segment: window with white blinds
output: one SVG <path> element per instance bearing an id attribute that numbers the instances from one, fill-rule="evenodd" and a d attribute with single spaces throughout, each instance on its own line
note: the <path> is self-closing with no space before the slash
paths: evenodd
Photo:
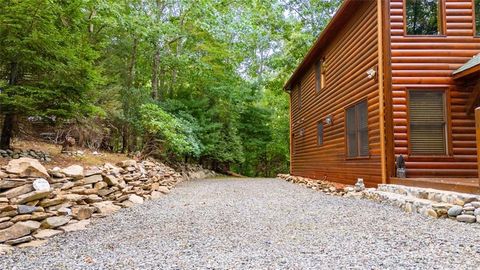
<path id="1" fill-rule="evenodd" d="M 369 155 L 368 126 L 368 105 L 366 100 L 346 109 L 346 123 L 347 145 L 347 153 L 348 157 L 354 157 L 367 156 Z"/>
<path id="2" fill-rule="evenodd" d="M 409 92 L 409 118 L 410 131 L 409 129 L 410 150 L 412 154 L 429 155 L 447 155 L 447 143 L 446 116 L 445 91 L 435 91 L 413 90 Z"/>

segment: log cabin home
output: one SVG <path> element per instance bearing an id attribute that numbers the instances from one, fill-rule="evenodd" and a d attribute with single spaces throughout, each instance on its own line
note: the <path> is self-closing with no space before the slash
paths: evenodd
<path id="1" fill-rule="evenodd" d="M 480 105 L 480 0 L 345 0 L 330 22 L 318 38 L 284 86 L 290 97 L 291 175 L 307 177 L 354 185 L 359 177 L 369 186 L 385 183 L 408 185 L 476 193 L 480 193 L 479 168 L 480 124 L 480 109 L 475 108 Z M 396 161 L 400 156 L 405 160 L 405 174 L 397 169 Z"/>

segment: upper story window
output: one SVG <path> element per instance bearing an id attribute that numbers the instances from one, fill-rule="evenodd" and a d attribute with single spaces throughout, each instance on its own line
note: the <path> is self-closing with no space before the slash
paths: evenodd
<path id="1" fill-rule="evenodd" d="M 325 69 L 324 60 L 322 59 L 323 60 L 318 61 L 315 66 L 316 85 L 316 92 L 318 93 L 320 90 L 324 88 L 325 84 Z"/>
<path id="2" fill-rule="evenodd" d="M 409 90 L 409 113 L 410 135 L 409 137 L 410 141 L 411 153 L 419 155 L 447 155 L 447 127 L 446 114 L 445 91 L 437 90 Z"/>
<path id="3" fill-rule="evenodd" d="M 476 36 L 480 36 L 480 0 L 476 0 L 474 1 L 474 5 L 475 23 L 475 30 Z"/>
<path id="4" fill-rule="evenodd" d="M 441 0 L 405 0 L 405 22 L 406 26 L 405 29 L 407 35 L 439 35 L 443 33 L 442 24 L 442 9 Z"/>
<path id="5" fill-rule="evenodd" d="M 346 109 L 346 124 L 347 146 L 347 154 L 349 158 L 356 157 L 363 157 L 369 155 L 369 149 L 368 126 L 368 105 L 366 100 L 365 100 L 357 104 Z"/>

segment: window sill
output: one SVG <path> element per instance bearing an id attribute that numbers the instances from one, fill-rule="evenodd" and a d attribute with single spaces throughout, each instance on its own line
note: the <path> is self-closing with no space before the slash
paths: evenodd
<path id="1" fill-rule="evenodd" d="M 345 160 L 366 160 L 371 158 L 371 155 L 367 155 L 369 156 L 365 156 L 349 157 L 345 157 Z"/>
<path id="2" fill-rule="evenodd" d="M 441 35 L 409 35 L 405 34 L 404 37 L 415 38 L 444 38 L 448 36 L 443 34 Z"/>

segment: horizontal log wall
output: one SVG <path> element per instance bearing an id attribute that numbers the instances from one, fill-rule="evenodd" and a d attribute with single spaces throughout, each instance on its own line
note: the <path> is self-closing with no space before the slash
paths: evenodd
<path id="1" fill-rule="evenodd" d="M 397 156 L 401 154 L 406 157 L 407 177 L 477 177 L 477 164 L 474 115 L 466 115 L 466 104 L 470 91 L 467 87 L 456 85 L 451 76 L 453 70 L 457 69 L 474 55 L 480 52 L 480 38 L 474 37 L 473 12 L 472 0 L 446 0 L 444 4 L 445 9 L 444 16 L 446 29 L 443 36 L 406 36 L 404 32 L 404 0 L 391 0 L 390 5 L 391 21 L 392 88 L 394 127 L 394 151 Z M 446 157 L 417 157 L 409 156 L 409 145 L 407 95 L 407 89 L 418 89 L 416 88 L 427 89 L 447 89 L 447 98 L 449 113 L 449 138 L 448 143 L 451 153 Z"/>
<path id="2" fill-rule="evenodd" d="M 364 1 L 358 10 L 343 29 L 338 29 L 339 33 L 330 43 L 319 58 L 324 57 L 326 66 L 326 85 L 318 94 L 315 89 L 315 70 L 314 66 L 302 77 L 301 82 L 302 89 L 301 98 L 302 107 L 299 109 L 299 101 L 298 88 L 293 89 L 291 95 L 291 112 L 292 140 L 293 146 L 291 165 L 292 174 L 307 177 L 352 184 L 360 177 L 370 186 L 381 182 L 379 112 L 378 83 L 373 79 L 367 78 L 367 71 L 378 64 L 377 27 L 377 20 L 376 1 Z M 368 121 L 370 157 L 359 159 L 346 159 L 345 121 L 345 107 L 368 98 Z M 324 145 L 318 146 L 317 142 L 317 123 L 333 115 L 333 125 L 324 125 Z"/>

